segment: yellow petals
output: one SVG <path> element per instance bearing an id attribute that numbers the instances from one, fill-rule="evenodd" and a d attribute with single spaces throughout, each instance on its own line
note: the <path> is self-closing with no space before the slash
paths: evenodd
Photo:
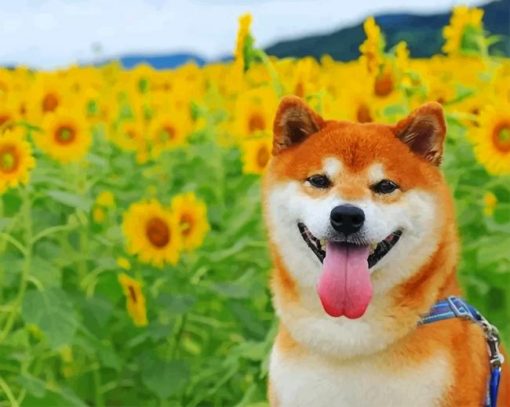
<path id="1" fill-rule="evenodd" d="M 271 157 L 272 145 L 272 139 L 267 136 L 266 137 L 254 138 L 243 141 L 241 146 L 243 153 L 243 172 L 250 174 L 262 174 L 264 171 Z"/>
<path id="2" fill-rule="evenodd" d="M 482 20 L 484 11 L 482 9 L 472 8 L 462 5 L 454 8 L 450 21 L 448 26 L 444 27 L 443 32 L 443 36 L 446 42 L 443 46 L 443 50 L 446 54 L 451 56 L 458 55 L 468 55 L 479 50 L 480 45 L 478 41 L 483 38 L 483 27 Z"/>
<path id="3" fill-rule="evenodd" d="M 145 298 L 143 294 L 141 284 L 136 280 L 130 277 L 126 274 L 123 273 L 118 276 L 118 280 L 123 290 L 126 300 L 126 308 L 135 326 L 142 327 L 147 325 L 148 323 L 147 317 L 146 302 Z"/>
<path id="4" fill-rule="evenodd" d="M 132 204 L 128 210 L 124 215 L 122 229 L 127 242 L 127 249 L 129 253 L 138 256 L 142 262 L 153 264 L 158 267 L 162 267 L 166 264 L 176 264 L 179 259 L 181 247 L 181 237 L 179 221 L 171 211 L 164 207 L 156 200 L 149 201 Z"/>
<path id="5" fill-rule="evenodd" d="M 234 53 L 235 61 L 236 66 L 243 68 L 245 65 L 244 57 L 245 59 L 245 48 L 247 39 L 250 34 L 250 29 L 252 21 L 252 17 L 250 13 L 246 13 L 239 17 L 239 28 L 237 34 L 236 48 Z"/>
<path id="6" fill-rule="evenodd" d="M 363 26 L 367 39 L 360 45 L 360 51 L 369 73 L 376 73 L 383 62 L 384 56 L 385 40 L 380 28 L 376 23 L 374 17 L 368 17 Z"/>
<path id="7" fill-rule="evenodd" d="M 497 197 L 491 192 L 486 192 L 483 199 L 484 203 L 484 212 L 485 216 L 490 217 L 494 216 L 493 215 L 498 202 Z"/>
<path id="8" fill-rule="evenodd" d="M 59 110 L 58 112 L 53 112 L 46 115 L 43 122 L 43 132 L 36 134 L 36 142 L 40 148 L 52 158 L 62 163 L 68 163 L 82 160 L 87 153 L 92 142 L 90 128 L 85 117 L 75 112 Z"/>
<path id="9" fill-rule="evenodd" d="M 103 224 L 106 219 L 106 214 L 104 209 L 100 207 L 95 207 L 92 212 L 92 217 L 94 222 L 98 224 Z"/>
<path id="10" fill-rule="evenodd" d="M 409 65 L 409 50 L 406 41 L 402 41 L 397 44 L 395 50 L 396 64 L 398 68 L 402 71 L 406 71 L 408 69 Z"/>
<path id="11" fill-rule="evenodd" d="M 209 225 L 207 219 L 207 212 L 205 203 L 197 198 L 194 193 L 191 192 L 175 196 L 172 200 L 171 210 L 178 220 L 181 234 L 182 246 L 184 250 L 193 250 L 201 245 L 209 229 Z"/>
<path id="12" fill-rule="evenodd" d="M 115 198 L 112 192 L 108 191 L 103 191 L 97 196 L 96 200 L 96 204 L 100 206 L 102 206 L 106 208 L 110 208 L 115 206 Z"/>
<path id="13" fill-rule="evenodd" d="M 131 269 L 131 264 L 127 258 L 123 257 L 118 257 L 116 260 L 116 264 L 121 268 L 127 271 Z"/>
<path id="14" fill-rule="evenodd" d="M 494 106 L 487 106 L 480 114 L 478 127 L 474 129 L 471 138 L 474 145 L 475 158 L 486 168 L 488 172 L 494 175 L 499 175 L 510 174 L 510 104 L 502 100 Z"/>
<path id="15" fill-rule="evenodd" d="M 26 141 L 22 133 L 21 129 L 16 129 L 12 130 L 6 130 L 0 137 L 0 193 L 9 188 L 14 188 L 21 184 L 26 184 L 29 179 L 29 175 L 31 171 L 35 166 L 35 159 L 33 158 L 31 145 Z"/>

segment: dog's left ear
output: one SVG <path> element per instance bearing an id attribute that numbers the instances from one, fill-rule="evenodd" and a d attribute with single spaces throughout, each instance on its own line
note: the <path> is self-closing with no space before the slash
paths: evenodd
<path id="1" fill-rule="evenodd" d="M 315 112 L 301 99 L 295 96 L 286 96 L 281 101 L 275 117 L 273 129 L 274 134 L 273 139 L 273 155 L 277 155 L 282 151 L 292 146 L 301 142 L 314 133 L 318 132 L 324 124 L 324 120 Z"/>
<path id="2" fill-rule="evenodd" d="M 394 127 L 393 130 L 397 137 L 403 142 L 416 154 L 435 165 L 440 165 L 442 158 L 444 141 L 446 133 L 446 123 L 442 106 L 436 102 L 430 102 L 423 105 L 414 111 L 406 118 L 397 123 Z"/>

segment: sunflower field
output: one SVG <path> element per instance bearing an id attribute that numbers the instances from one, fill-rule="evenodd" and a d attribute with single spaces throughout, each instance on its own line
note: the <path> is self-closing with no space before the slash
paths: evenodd
<path id="1" fill-rule="evenodd" d="M 281 95 L 298 94 L 325 117 L 363 122 L 394 122 L 425 101 L 436 100 L 445 107 L 449 128 L 443 168 L 455 197 L 463 246 L 459 272 L 469 300 L 501 328 L 504 338 L 510 338 L 510 72 L 510 60 L 490 54 L 490 46 L 497 40 L 484 31 L 482 11 L 458 6 L 444 30 L 444 53 L 427 60 L 412 59 L 404 42 L 389 50 L 374 18 L 365 21 L 366 40 L 360 45 L 361 59 L 343 64 L 330 58 L 276 59 L 256 48 L 249 15 L 241 16 L 234 61 L 198 66 L 191 64 L 162 72 L 143 65 L 128 71 L 114 63 L 99 67 L 74 67 L 49 73 L 21 67 L 0 70 L 0 406 L 264 406 L 267 358 L 276 325 L 267 284 L 271 265 L 260 208 L 260 177 L 271 154 L 272 118 Z"/>

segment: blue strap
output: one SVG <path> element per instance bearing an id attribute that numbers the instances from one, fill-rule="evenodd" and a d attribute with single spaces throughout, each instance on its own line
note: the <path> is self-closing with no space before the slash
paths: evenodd
<path id="1" fill-rule="evenodd" d="M 486 400 L 485 407 L 496 407 L 501 373 L 501 366 L 503 362 L 503 357 L 499 350 L 499 334 L 497 328 L 490 324 L 477 310 L 462 299 L 453 295 L 447 298 L 439 301 L 431 308 L 429 313 L 423 316 L 418 325 L 424 325 L 448 319 L 459 318 L 470 320 L 481 326 L 484 331 L 488 346 L 490 359 L 489 360 L 491 368 Z"/>

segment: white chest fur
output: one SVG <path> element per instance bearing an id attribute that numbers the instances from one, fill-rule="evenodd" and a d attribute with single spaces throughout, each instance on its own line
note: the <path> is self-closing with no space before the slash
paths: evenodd
<path id="1" fill-rule="evenodd" d="M 392 361 L 385 361 L 380 357 L 373 357 L 365 360 L 336 363 L 315 355 L 297 355 L 280 353 L 276 346 L 271 354 L 270 375 L 272 389 L 280 407 L 337 407 L 369 407 L 374 406 L 409 407 L 426 407 L 439 406 L 450 381 L 450 371 L 447 359 L 444 355 L 437 354 L 421 362 L 413 362 L 406 366 L 392 365 Z"/>

